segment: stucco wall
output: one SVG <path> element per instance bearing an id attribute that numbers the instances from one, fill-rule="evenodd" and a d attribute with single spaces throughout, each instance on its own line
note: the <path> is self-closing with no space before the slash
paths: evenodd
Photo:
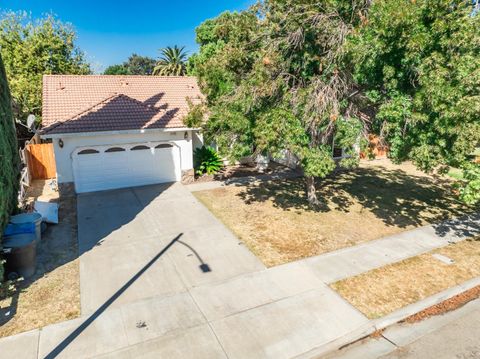
<path id="1" fill-rule="evenodd" d="M 204 145 L 203 134 L 197 131 L 194 131 L 193 133 L 192 131 L 193 148 L 194 150 L 203 146 Z"/>
<path id="2" fill-rule="evenodd" d="M 99 135 L 77 136 L 60 136 L 63 142 L 63 148 L 59 148 L 59 138 L 53 138 L 54 151 L 55 155 L 58 183 L 74 182 L 71 153 L 77 148 L 88 146 L 146 142 L 153 141 L 168 141 L 177 145 L 180 149 L 181 170 L 185 171 L 193 168 L 192 137 L 191 131 L 188 131 L 188 138 L 184 139 L 185 131 L 169 132 L 153 131 L 144 133 L 132 134 Z"/>

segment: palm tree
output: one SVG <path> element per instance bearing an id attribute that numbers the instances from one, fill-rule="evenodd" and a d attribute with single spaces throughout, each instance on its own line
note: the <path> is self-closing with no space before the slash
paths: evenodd
<path id="1" fill-rule="evenodd" d="M 153 75 L 172 76 L 182 76 L 186 74 L 186 66 L 187 54 L 184 47 L 177 47 L 176 44 L 173 48 L 169 46 L 160 50 L 161 55 L 153 71 Z"/>

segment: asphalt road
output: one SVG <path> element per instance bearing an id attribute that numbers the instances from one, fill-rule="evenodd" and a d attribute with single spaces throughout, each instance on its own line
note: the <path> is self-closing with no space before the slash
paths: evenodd
<path id="1" fill-rule="evenodd" d="M 422 321 L 413 324 L 401 323 L 392 326 L 383 331 L 381 336 L 373 338 L 367 338 L 328 355 L 324 359 L 335 359 L 480 359 L 480 299 L 476 299 L 455 310 L 442 315 L 434 316 Z"/>
<path id="2" fill-rule="evenodd" d="M 480 359 L 480 309 L 476 309 L 449 323 L 420 338 L 408 345 L 400 347 L 391 353 L 381 357 L 383 359 L 430 359 L 428 358 L 437 359 Z"/>

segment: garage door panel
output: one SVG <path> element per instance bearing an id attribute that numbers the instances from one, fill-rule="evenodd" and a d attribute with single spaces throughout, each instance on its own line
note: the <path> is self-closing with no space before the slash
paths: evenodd
<path id="1" fill-rule="evenodd" d="M 73 155 L 73 165 L 76 191 L 80 193 L 119 188 L 145 185 L 180 180 L 180 162 L 179 149 L 174 146 L 166 148 L 155 148 L 155 144 L 136 144 L 134 145 L 117 145 L 107 148 L 106 146 L 87 149 L 87 154 L 79 154 L 86 149 L 78 149 Z M 113 147 L 124 148 L 126 151 L 109 152 Z M 140 145 L 145 147 L 149 149 L 138 149 Z M 99 153 L 90 153 L 94 149 Z M 137 150 L 130 150 L 136 146 Z"/>

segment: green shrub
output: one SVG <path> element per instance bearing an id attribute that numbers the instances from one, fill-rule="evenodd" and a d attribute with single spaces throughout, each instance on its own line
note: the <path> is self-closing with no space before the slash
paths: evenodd
<path id="1" fill-rule="evenodd" d="M 15 130 L 11 104 L 11 98 L 2 58 L 0 57 L 0 250 L 1 248 L 1 241 L 4 229 L 8 221 L 9 217 L 17 208 L 18 203 L 19 171 L 19 157 Z M 3 274 L 3 265 L 0 257 L 0 275 Z M 2 275 L 0 281 L 4 278 Z"/>
<path id="2" fill-rule="evenodd" d="M 205 173 L 209 175 L 213 174 L 221 170 L 223 166 L 223 162 L 219 156 L 216 150 L 210 147 L 203 146 L 203 147 L 195 149 L 194 153 L 194 157 L 195 173 L 198 175 L 202 175 Z"/>
<path id="3" fill-rule="evenodd" d="M 480 203 L 480 164 L 474 163 L 468 163 L 463 166 L 463 178 L 459 181 L 460 197 L 464 202 L 468 204 L 473 205 Z"/>

